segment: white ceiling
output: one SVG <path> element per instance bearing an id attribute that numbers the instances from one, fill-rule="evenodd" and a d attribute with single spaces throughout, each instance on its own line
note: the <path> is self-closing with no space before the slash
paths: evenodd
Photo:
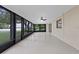
<path id="1" fill-rule="evenodd" d="M 3 6 L 13 11 L 22 16 L 28 20 L 33 22 L 34 23 L 49 23 L 53 21 L 51 20 L 53 20 L 59 16 L 64 15 L 62 14 L 66 12 L 75 6 L 72 5 L 5 5 Z M 41 21 L 41 19 L 40 21 L 41 17 L 44 17 L 48 19 L 45 21 Z"/>

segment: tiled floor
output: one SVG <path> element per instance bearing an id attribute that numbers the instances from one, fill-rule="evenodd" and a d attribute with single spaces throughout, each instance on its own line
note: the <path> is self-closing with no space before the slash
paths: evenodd
<path id="1" fill-rule="evenodd" d="M 48 33 L 40 32 L 42 33 L 35 33 L 30 36 L 24 40 L 15 45 L 2 53 L 5 54 L 46 54 L 50 53 L 51 54 L 56 54 L 56 53 L 60 54 L 64 53 L 63 54 L 78 53 L 79 53 L 79 51 L 78 51 L 74 48 L 63 42 L 57 38 Z"/>

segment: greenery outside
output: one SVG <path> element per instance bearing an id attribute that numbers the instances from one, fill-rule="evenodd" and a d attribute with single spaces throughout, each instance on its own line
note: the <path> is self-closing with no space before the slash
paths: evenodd
<path id="1" fill-rule="evenodd" d="M 5 10 L 0 8 L 0 45 L 5 43 L 9 41 L 10 41 L 10 13 L 9 12 Z"/>

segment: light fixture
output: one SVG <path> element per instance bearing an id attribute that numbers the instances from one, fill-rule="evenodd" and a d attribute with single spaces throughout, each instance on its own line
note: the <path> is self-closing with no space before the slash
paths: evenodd
<path id="1" fill-rule="evenodd" d="M 41 20 L 46 21 L 48 19 L 41 17 Z"/>

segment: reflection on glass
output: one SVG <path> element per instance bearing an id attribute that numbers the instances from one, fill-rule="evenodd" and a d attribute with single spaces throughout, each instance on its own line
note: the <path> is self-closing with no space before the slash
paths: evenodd
<path id="1" fill-rule="evenodd" d="M 19 41 L 21 38 L 21 18 L 18 16 L 16 16 L 16 41 Z"/>
<path id="2" fill-rule="evenodd" d="M 0 9 L 0 45 L 10 41 L 10 13 L 7 11 L 1 8 Z"/>

